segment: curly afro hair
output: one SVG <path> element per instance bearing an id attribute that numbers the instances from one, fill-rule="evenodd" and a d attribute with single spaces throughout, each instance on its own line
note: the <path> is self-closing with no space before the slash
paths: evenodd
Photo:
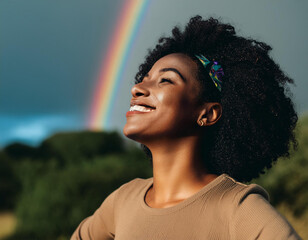
<path id="1" fill-rule="evenodd" d="M 229 24 L 225 24 L 214 18 L 204 20 L 198 15 L 190 19 L 183 32 L 178 26 L 174 27 L 170 37 L 161 37 L 155 48 L 149 51 L 144 63 L 139 66 L 139 70 L 135 77 L 135 83 L 139 83 L 149 71 L 156 61 L 166 55 L 173 53 L 182 53 L 188 56 L 198 64 L 198 80 L 201 84 L 201 90 L 199 96 L 201 102 L 219 102 L 222 106 L 222 116 L 216 124 L 207 127 L 206 135 L 201 139 L 204 143 L 202 151 L 205 166 L 212 173 L 219 174 L 226 173 L 237 180 L 246 182 L 257 177 L 267 168 L 271 168 L 273 162 L 282 156 L 288 157 L 290 146 L 297 147 L 297 142 L 294 135 L 294 131 L 298 118 L 293 103 L 290 98 L 292 96 L 286 83 L 294 83 L 292 79 L 288 78 L 271 58 L 268 53 L 272 48 L 264 43 L 248 38 L 237 36 L 234 27 Z M 197 59 L 194 54 L 202 54 L 209 59 L 218 61 L 224 70 L 224 74 L 221 93 L 216 88 L 205 69 Z M 145 145 L 141 144 L 142 148 L 152 160 L 151 152 Z"/>

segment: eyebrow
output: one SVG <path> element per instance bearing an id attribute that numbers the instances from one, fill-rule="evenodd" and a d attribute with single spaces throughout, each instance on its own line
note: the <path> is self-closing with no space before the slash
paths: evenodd
<path id="1" fill-rule="evenodd" d="M 163 68 L 159 70 L 160 74 L 162 72 L 166 72 L 171 71 L 177 73 L 184 82 L 187 82 L 186 78 L 175 68 Z M 144 76 L 147 77 L 148 77 L 148 73 Z"/>

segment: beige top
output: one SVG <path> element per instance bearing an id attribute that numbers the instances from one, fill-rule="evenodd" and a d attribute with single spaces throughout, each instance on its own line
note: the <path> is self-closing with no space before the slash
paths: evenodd
<path id="1" fill-rule="evenodd" d="M 166 208 L 152 208 L 146 204 L 145 199 L 146 192 L 153 185 L 153 178 L 143 179 L 137 178 L 121 186 L 108 196 L 93 215 L 83 220 L 73 234 L 71 239 L 84 239 L 105 240 L 109 239 L 124 240 L 216 240 L 241 240 L 258 239 L 267 240 L 301 239 L 284 217 L 279 214 L 268 202 L 268 195 L 266 191 L 258 185 L 254 184 L 247 185 L 237 182 L 226 174 L 222 174 L 193 195 L 174 206 Z"/>

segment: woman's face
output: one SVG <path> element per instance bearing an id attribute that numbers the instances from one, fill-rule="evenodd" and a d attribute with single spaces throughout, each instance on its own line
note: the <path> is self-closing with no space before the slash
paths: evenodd
<path id="1" fill-rule="evenodd" d="M 180 137 L 194 134 L 200 128 L 197 123 L 199 112 L 199 107 L 197 98 L 200 88 L 199 82 L 196 81 L 197 71 L 197 65 L 192 59 L 185 55 L 180 53 L 174 53 L 165 56 L 158 60 L 141 82 L 135 85 L 131 90 L 132 95 L 130 111 L 126 113 L 127 121 L 124 127 L 123 132 L 127 137 L 132 139 L 141 143 L 157 139 Z"/>

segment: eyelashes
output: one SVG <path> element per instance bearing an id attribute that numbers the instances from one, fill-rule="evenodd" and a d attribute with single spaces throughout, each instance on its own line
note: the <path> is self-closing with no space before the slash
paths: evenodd
<path id="1" fill-rule="evenodd" d="M 160 82 L 160 83 L 164 82 L 168 82 L 172 84 L 174 83 L 169 79 L 167 78 L 162 78 Z"/>
<path id="2" fill-rule="evenodd" d="M 162 83 L 167 82 L 173 84 L 174 84 L 172 80 L 168 78 L 162 78 L 159 83 Z M 143 82 L 144 78 L 140 79 L 138 82 L 134 83 L 137 84 Z"/>

